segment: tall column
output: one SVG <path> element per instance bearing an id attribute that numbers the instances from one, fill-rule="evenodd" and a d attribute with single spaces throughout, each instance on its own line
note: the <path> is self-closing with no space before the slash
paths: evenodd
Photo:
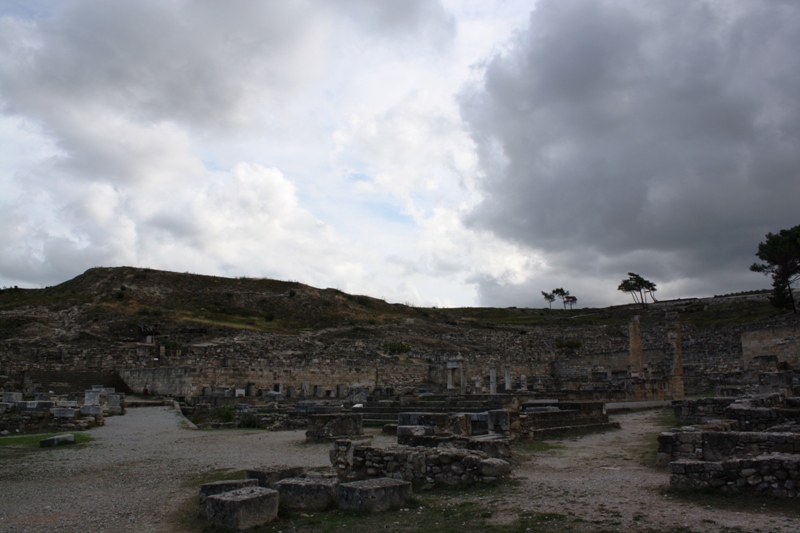
<path id="1" fill-rule="evenodd" d="M 511 379 L 510 370 L 510 366 L 505 366 L 504 371 L 504 376 L 505 384 L 504 382 L 505 390 L 506 391 L 510 391 L 512 390 Z"/>
<path id="2" fill-rule="evenodd" d="M 496 388 L 497 383 L 496 382 L 496 369 L 493 365 L 491 368 L 490 366 L 490 394 L 493 395 L 497 393 Z"/>
<path id="3" fill-rule="evenodd" d="M 640 317 L 638 315 L 634 316 L 629 326 L 629 338 L 630 360 L 630 372 L 632 377 L 643 377 L 643 353 L 641 331 Z"/>
<path id="4" fill-rule="evenodd" d="M 666 324 L 669 347 L 668 349 L 672 358 L 672 370 L 670 384 L 674 399 L 683 398 L 684 394 L 683 369 L 682 362 L 682 349 L 681 330 L 679 314 L 674 312 L 666 313 L 667 326 Z"/>
<path id="5" fill-rule="evenodd" d="M 460 392 L 461 395 L 465 395 L 467 386 L 465 372 L 465 365 L 463 360 L 459 368 L 460 374 L 459 376 Z"/>

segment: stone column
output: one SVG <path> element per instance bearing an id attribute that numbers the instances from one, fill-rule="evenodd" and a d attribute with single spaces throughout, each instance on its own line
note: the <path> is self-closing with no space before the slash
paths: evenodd
<path id="1" fill-rule="evenodd" d="M 666 314 L 667 326 L 668 350 L 668 354 L 672 359 L 672 370 L 670 384 L 672 390 L 673 398 L 678 399 L 684 397 L 684 386 L 683 377 L 682 354 L 681 327 L 678 313 L 672 312 Z"/>
<path id="2" fill-rule="evenodd" d="M 520 376 L 520 390 L 527 390 L 527 378 L 524 374 Z"/>
<path id="3" fill-rule="evenodd" d="M 497 385 L 496 380 L 496 369 L 494 366 L 490 367 L 490 380 L 489 378 L 490 393 L 491 395 L 495 395 L 497 393 L 496 388 Z"/>
<path id="4" fill-rule="evenodd" d="M 634 316 L 629 326 L 629 338 L 630 360 L 630 373 L 632 377 L 638 377 L 643 378 L 643 354 L 640 318 L 638 315 Z"/>
<path id="5" fill-rule="evenodd" d="M 511 391 L 512 389 L 510 370 L 510 366 L 505 366 L 504 371 L 504 381 L 505 391 Z"/>
<path id="6" fill-rule="evenodd" d="M 459 369 L 460 373 L 459 377 L 460 381 L 459 380 L 460 388 L 460 394 L 465 396 L 467 385 L 465 375 L 465 366 L 463 362 L 462 362 Z"/>

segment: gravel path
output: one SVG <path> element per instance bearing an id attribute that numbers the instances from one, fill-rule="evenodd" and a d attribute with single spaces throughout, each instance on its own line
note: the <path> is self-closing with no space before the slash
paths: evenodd
<path id="1" fill-rule="evenodd" d="M 14 458 L 0 454 L 0 532 L 170 532 L 179 529 L 175 516 L 189 498 L 196 494 L 199 476 L 217 469 L 239 469 L 276 464 L 329 467 L 328 444 L 304 445 L 304 431 L 268 432 L 256 430 L 196 431 L 186 430 L 174 410 L 164 407 L 130 409 L 125 416 L 108 418 L 104 427 L 92 429 L 94 441 L 85 445 L 45 450 Z M 641 465 L 644 443 L 660 430 L 656 422 L 658 412 L 639 412 L 618 416 L 623 430 L 564 440 L 561 448 L 535 454 L 532 460 L 516 467 L 515 474 L 520 481 L 518 490 L 504 491 L 503 504 L 492 503 L 492 507 L 555 513 L 571 516 L 574 528 L 587 531 L 665 531 L 679 527 L 698 532 L 799 532 L 800 520 L 774 513 L 719 510 L 665 496 L 662 489 L 668 484 L 668 473 Z M 492 520 L 500 524 L 514 522 L 517 513 L 494 513 Z M 377 435 L 374 445 L 390 446 L 395 440 Z"/>
<path id="2" fill-rule="evenodd" d="M 195 431 L 183 429 L 181 420 L 174 410 L 164 407 L 130 408 L 125 416 L 107 418 L 105 426 L 90 430 L 95 441 L 73 448 L 58 448 L 29 454 L 15 460 L 0 459 L 0 532 L 110 531 L 117 532 L 174 532 L 175 525 L 170 515 L 198 490 L 192 480 L 215 469 L 240 469 L 277 464 L 329 467 L 328 445 L 305 445 L 303 431 L 271 432 L 253 430 Z"/>
<path id="3" fill-rule="evenodd" d="M 669 475 L 667 470 L 643 466 L 643 454 L 650 453 L 645 444 L 663 429 L 658 424 L 659 411 L 640 411 L 612 417 L 621 424 L 622 430 L 594 434 L 558 442 L 564 447 L 536 454 L 531 461 L 520 466 L 514 471 L 523 484 L 518 497 L 508 498 L 509 506 L 533 511 L 567 514 L 585 524 L 578 529 L 618 531 L 667 531 L 672 528 L 702 532 L 785 532 L 797 533 L 800 529 L 800 519 L 775 514 L 719 509 L 665 495 L 664 489 L 668 487 Z"/>

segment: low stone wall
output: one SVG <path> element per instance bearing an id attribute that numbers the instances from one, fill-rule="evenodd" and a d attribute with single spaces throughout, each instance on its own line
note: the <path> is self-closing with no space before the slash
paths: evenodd
<path id="1" fill-rule="evenodd" d="M 795 454 L 800 455 L 800 433 L 779 433 L 724 431 L 705 431 L 691 430 L 660 433 L 658 440 L 658 463 L 664 466 L 672 461 L 683 460 L 722 461 L 731 458 L 741 458 L 772 453 Z"/>
<path id="2" fill-rule="evenodd" d="M 725 418 L 725 410 L 738 399 L 731 397 L 717 397 L 715 398 L 702 398 L 698 399 L 673 401 L 672 406 L 676 419 L 683 424 L 689 425 L 700 424 L 712 419 L 716 419 Z"/>
<path id="3" fill-rule="evenodd" d="M 55 402 L 49 401 L 34 401 L 30 402 L 0 403 L 0 433 L 21 433 L 44 432 L 81 431 L 100 425 L 104 425 L 104 419 L 101 406 L 90 414 L 82 414 L 80 408 L 55 407 Z"/>
<path id="4" fill-rule="evenodd" d="M 684 490 L 715 489 L 725 493 L 746 493 L 795 500 L 800 499 L 798 488 L 800 484 L 800 457 L 793 455 L 769 455 L 752 458 L 740 458 L 717 462 L 680 460 L 670 464 L 670 484 L 672 488 Z"/>
<path id="5" fill-rule="evenodd" d="M 470 450 L 415 447 L 378 448 L 369 446 L 360 446 L 349 440 L 337 440 L 330 454 L 330 460 L 337 475 L 343 481 L 359 480 L 386 477 L 408 481 L 421 488 L 428 489 L 438 486 L 468 487 L 485 482 L 492 482 L 511 473 L 511 465 L 502 459 L 491 458 L 485 453 Z"/>
<path id="6" fill-rule="evenodd" d="M 745 431 L 763 431 L 775 426 L 788 423 L 800 423 L 800 403 L 797 398 L 786 398 L 779 394 L 769 394 L 745 398 L 710 398 L 676 401 L 672 403 L 676 418 L 682 423 L 689 425 L 701 424 L 718 419 L 733 420 L 738 424 L 738 429 Z"/>
<path id="7" fill-rule="evenodd" d="M 362 414 L 310 414 L 308 417 L 308 429 L 306 433 L 306 442 L 312 442 L 330 441 L 345 437 L 363 435 Z"/>

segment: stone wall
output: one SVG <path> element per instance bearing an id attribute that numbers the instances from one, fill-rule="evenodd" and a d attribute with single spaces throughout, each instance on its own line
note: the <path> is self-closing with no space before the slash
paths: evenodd
<path id="1" fill-rule="evenodd" d="M 715 489 L 725 493 L 741 493 L 768 496 L 793 500 L 800 499 L 800 458 L 796 455 L 766 455 L 752 458 L 737 458 L 718 462 L 681 460 L 670 463 L 670 484 L 672 488 L 684 490 L 694 490 Z"/>
<path id="2" fill-rule="evenodd" d="M 137 394 L 145 394 L 182 397 L 186 397 L 192 395 L 194 388 L 194 371 L 190 368 L 157 367 L 152 368 L 124 369 L 119 371 L 120 376 L 128 387 Z"/>
<path id="3" fill-rule="evenodd" d="M 337 440 L 330 454 L 330 461 L 340 480 L 346 481 L 386 477 L 408 481 L 424 489 L 430 489 L 437 486 L 468 487 L 481 483 L 494 481 L 511 473 L 511 465 L 502 459 L 488 457 L 485 453 L 469 450 L 414 447 L 379 448 L 368 446 L 360 446 L 349 440 Z"/>
<path id="4" fill-rule="evenodd" d="M 771 453 L 800 454 L 800 433 L 767 432 L 709 431 L 688 430 L 684 431 L 662 432 L 658 438 L 658 464 L 663 465 L 679 460 L 723 461 L 729 458 L 750 457 Z"/>
<path id="5" fill-rule="evenodd" d="M 743 359 L 745 366 L 756 357 L 770 355 L 776 356 L 780 362 L 788 363 L 791 367 L 800 368 L 800 327 L 779 327 L 746 332 L 742 333 L 742 345 Z"/>

